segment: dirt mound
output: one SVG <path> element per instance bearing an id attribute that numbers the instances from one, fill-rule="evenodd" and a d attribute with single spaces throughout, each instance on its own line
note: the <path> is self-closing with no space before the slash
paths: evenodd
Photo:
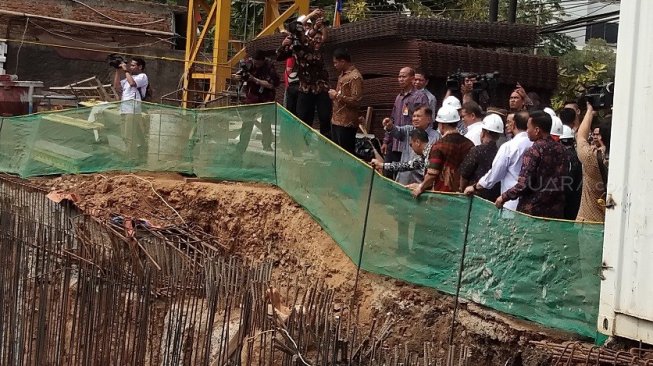
<path id="1" fill-rule="evenodd" d="M 214 236 L 235 254 L 257 260 L 270 259 L 274 261 L 273 281 L 322 281 L 336 290 L 337 296 L 335 301 L 343 306 L 350 303 L 357 271 L 356 267 L 331 238 L 304 210 L 282 191 L 272 186 L 226 182 L 186 182 L 182 176 L 171 174 L 115 175 L 97 174 L 35 179 L 31 181 L 50 190 L 58 190 L 77 194 L 79 198 L 78 207 L 105 220 L 114 214 L 146 219 L 157 225 L 192 223 Z M 424 342 L 431 342 L 445 350 L 449 339 L 453 298 L 431 289 L 416 287 L 398 280 L 361 272 L 359 281 L 360 323 L 368 326 L 374 316 L 391 316 L 397 321 L 388 345 L 405 344 L 419 351 Z M 469 364 L 490 365 L 502 365 L 518 351 L 524 351 L 525 365 L 539 365 L 542 358 L 528 345 L 528 341 L 547 339 L 553 341 L 568 339 L 567 335 L 542 328 L 530 323 L 493 312 L 471 303 L 463 303 L 459 312 L 455 340 L 459 346 L 466 345 L 470 350 Z"/>

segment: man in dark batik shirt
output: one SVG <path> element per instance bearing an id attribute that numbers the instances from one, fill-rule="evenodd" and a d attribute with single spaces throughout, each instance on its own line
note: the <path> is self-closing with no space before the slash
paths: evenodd
<path id="1" fill-rule="evenodd" d="M 492 166 L 493 161 L 498 151 L 497 141 L 502 134 L 503 136 L 504 126 L 501 117 L 495 114 L 489 114 L 482 120 L 482 128 L 480 140 L 481 144 L 472 148 L 463 161 L 460 167 L 460 172 L 461 178 L 459 190 L 462 192 L 469 185 L 473 186 L 489 171 Z M 495 184 L 493 188 L 486 190 L 480 190 L 477 195 L 487 200 L 494 202 L 500 194 L 500 185 Z"/>
<path id="2" fill-rule="evenodd" d="M 518 211 L 535 216 L 553 218 L 563 218 L 565 206 L 564 182 L 568 164 L 564 146 L 559 142 L 554 141 L 549 133 L 551 129 L 552 121 L 551 116 L 541 110 L 531 112 L 528 122 L 527 134 L 533 144 L 524 154 L 523 163 L 517 184 L 497 198 L 495 205 L 500 209 L 506 201 L 519 198 Z"/>
<path id="3" fill-rule="evenodd" d="M 320 133 L 326 136 L 330 136 L 331 125 L 332 103 L 328 93 L 329 88 L 329 78 L 322 54 L 321 46 L 326 40 L 326 30 L 322 11 L 317 9 L 305 17 L 301 17 L 296 21 L 290 23 L 288 29 L 293 36 L 286 37 L 277 52 L 277 61 L 283 61 L 294 55 L 299 79 L 299 91 L 296 110 L 297 116 L 308 125 L 312 125 L 316 109 L 320 125 Z M 310 19 L 314 22 L 311 30 L 307 33 L 304 29 L 305 24 Z"/>

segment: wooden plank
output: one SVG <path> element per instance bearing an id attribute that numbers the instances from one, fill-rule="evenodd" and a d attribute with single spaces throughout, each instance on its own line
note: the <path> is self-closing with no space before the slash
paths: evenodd
<path id="1" fill-rule="evenodd" d="M 63 124 L 79 128 L 85 130 L 90 130 L 103 129 L 104 125 L 102 123 L 94 122 L 90 122 L 85 120 L 54 114 L 42 116 L 42 119 L 52 122 Z"/>

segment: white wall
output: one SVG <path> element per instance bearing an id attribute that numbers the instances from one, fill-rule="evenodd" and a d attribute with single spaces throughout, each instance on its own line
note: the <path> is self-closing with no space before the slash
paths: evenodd
<path id="1" fill-rule="evenodd" d="M 602 272 L 604 276 L 601 287 L 598 328 L 602 333 L 621 336 L 653 345 L 653 146 L 650 135 L 651 125 L 650 113 L 646 107 L 653 99 L 653 49 L 650 45 L 653 32 L 653 0 L 628 0 L 621 3 L 621 18 L 618 42 L 613 122 L 609 171 L 608 193 L 614 200 L 615 206 L 606 212 L 603 260 L 605 268 Z"/>

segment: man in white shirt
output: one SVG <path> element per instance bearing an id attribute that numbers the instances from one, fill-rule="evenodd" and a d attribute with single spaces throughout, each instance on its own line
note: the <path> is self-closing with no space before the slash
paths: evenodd
<path id="1" fill-rule="evenodd" d="M 514 114 L 513 135 L 515 136 L 509 141 L 501 145 L 493 161 L 491 169 L 473 186 L 468 186 L 465 190 L 465 194 L 472 195 L 476 191 L 482 189 L 490 189 L 496 184 L 500 182 L 502 194 L 511 188 L 517 183 L 522 165 L 524 152 L 530 148 L 533 143 L 528 137 L 526 132 L 529 115 L 528 111 L 521 111 Z M 505 203 L 503 207 L 516 211 L 519 200 L 513 200 Z"/>
<path id="2" fill-rule="evenodd" d="M 124 61 L 116 70 L 114 76 L 114 86 L 116 90 L 121 96 L 120 112 L 122 116 L 121 134 L 125 145 L 124 147 L 126 156 L 131 160 L 134 165 L 140 165 L 145 159 L 147 154 L 146 137 L 147 129 L 146 125 L 141 117 L 141 102 L 147 93 L 148 81 L 147 75 L 143 72 L 145 67 L 145 61 L 141 58 L 132 58 L 127 65 Z M 125 77 L 121 79 L 123 73 Z"/>
<path id="3" fill-rule="evenodd" d="M 116 69 L 114 76 L 114 87 L 121 96 L 121 106 L 120 108 L 121 114 L 132 114 L 141 113 L 141 102 L 144 98 L 146 94 L 148 85 L 148 76 L 144 73 L 145 61 L 141 58 L 133 58 L 127 63 L 121 63 L 119 68 Z M 121 74 L 124 74 L 125 77 L 121 79 Z"/>
<path id="4" fill-rule="evenodd" d="M 463 103 L 461 111 L 461 118 L 465 124 L 467 131 L 464 136 L 473 142 L 475 146 L 481 145 L 481 137 L 483 126 L 482 120 L 483 116 L 482 110 L 478 103 L 471 101 Z"/>

